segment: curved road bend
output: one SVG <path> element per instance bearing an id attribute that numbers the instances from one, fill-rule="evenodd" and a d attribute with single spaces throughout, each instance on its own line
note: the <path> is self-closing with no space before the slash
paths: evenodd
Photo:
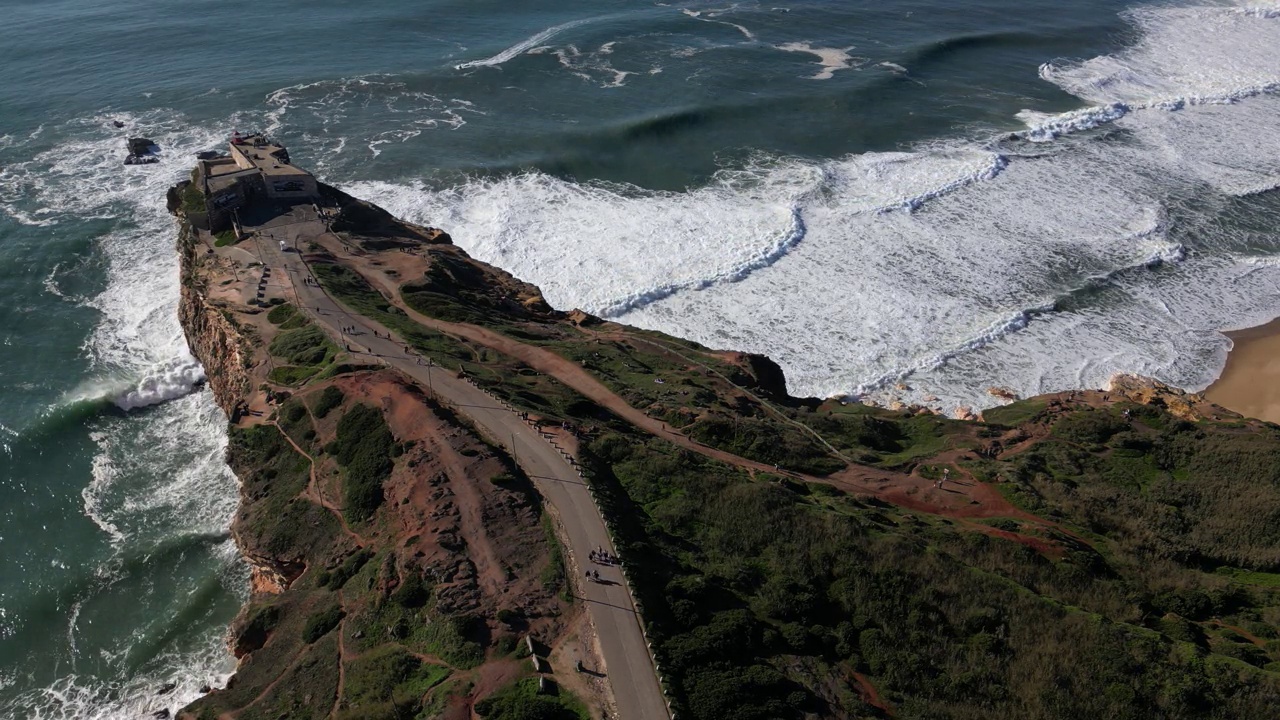
<path id="1" fill-rule="evenodd" d="M 639 615 L 618 568 L 592 565 L 586 561 L 591 551 L 602 547 L 615 554 L 608 531 L 587 487 L 574 468 L 548 442 L 517 415 L 496 403 L 492 397 L 446 370 L 417 364 L 417 357 L 405 353 L 404 344 L 387 338 L 391 331 L 372 320 L 346 310 L 317 285 L 306 284 L 303 277 L 314 279 L 299 253 L 281 252 L 275 240 L 257 239 L 262 262 L 270 267 L 283 268 L 289 273 L 299 307 L 338 340 L 380 358 L 449 401 L 497 441 L 509 447 L 521 467 L 558 514 L 569 543 L 568 549 L 580 572 L 588 568 L 599 570 L 602 583 L 582 582 L 587 609 L 597 633 L 620 720 L 667 720 L 670 716 L 641 627 Z M 354 339 L 341 332 L 341 327 L 354 327 L 359 334 Z"/>

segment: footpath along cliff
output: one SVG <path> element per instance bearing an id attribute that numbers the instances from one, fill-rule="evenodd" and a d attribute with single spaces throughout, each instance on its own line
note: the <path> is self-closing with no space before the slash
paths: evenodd
<path id="1" fill-rule="evenodd" d="M 1280 517 L 1280 431 L 1151 381 L 1122 376 L 1106 391 L 1062 393 L 1016 401 L 964 422 L 921 410 L 789 397 L 781 369 L 765 357 L 722 351 L 547 306 L 537 288 L 467 256 L 441 231 L 404 224 L 377 208 L 323 185 L 319 204 L 272 209 L 236 236 L 217 238 L 189 224 L 176 204 L 183 278 L 179 318 L 216 398 L 232 420 L 227 460 L 243 484 L 233 534 L 255 569 L 252 598 L 230 632 L 239 672 L 180 714 L 191 717 L 695 718 L 1125 716 L 1159 707 L 1166 716 L 1253 716 L 1280 701 L 1280 534 L 1269 518 Z M 585 544 L 554 494 L 577 484 L 609 524 L 604 540 Z M 634 608 L 643 643 L 632 652 L 600 610 L 605 592 Z M 528 468 L 543 446 L 573 469 L 573 482 L 553 485 Z M 508 417 L 534 439 L 494 431 Z M 646 706 L 645 675 L 654 673 L 658 704 Z"/>

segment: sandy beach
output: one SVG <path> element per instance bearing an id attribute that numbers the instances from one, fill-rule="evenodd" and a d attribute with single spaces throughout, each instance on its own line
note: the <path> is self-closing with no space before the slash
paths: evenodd
<path id="1" fill-rule="evenodd" d="M 1280 423 L 1280 318 L 1261 326 L 1225 333 L 1234 343 L 1221 377 L 1204 392 L 1210 401 L 1247 416 Z"/>

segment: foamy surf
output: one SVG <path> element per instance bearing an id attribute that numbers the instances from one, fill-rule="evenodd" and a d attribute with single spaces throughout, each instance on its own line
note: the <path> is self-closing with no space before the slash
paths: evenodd
<path id="1" fill-rule="evenodd" d="M 1028 131 L 972 144 L 924 147 L 908 153 L 856 156 L 834 161 L 764 160 L 684 194 L 572 183 L 533 173 L 435 192 L 422 185 L 358 183 L 349 189 L 414 220 L 449 227 L 455 240 L 475 255 L 539 284 L 555 306 L 578 307 L 715 346 L 763 352 L 782 362 L 794 392 L 819 395 L 866 394 L 882 400 L 925 400 L 945 411 L 956 404 L 981 408 L 1000 401 L 985 391 L 997 383 L 1023 394 L 1102 385 L 1114 371 L 1144 372 L 1181 386 L 1201 387 L 1215 375 L 1225 341 L 1216 331 L 1245 315 L 1264 319 L 1280 310 L 1267 286 L 1271 268 L 1254 263 L 1246 277 L 1233 259 L 1249 240 L 1230 231 L 1191 233 L 1208 220 L 1187 193 L 1246 198 L 1280 183 L 1280 104 L 1273 94 L 1280 74 L 1280 25 L 1269 11 L 1146 9 L 1130 14 L 1142 34 L 1137 44 L 1113 58 L 1045 65 L 1042 76 L 1080 95 L 1090 105 L 1061 115 L 1023 113 Z M 892 387 L 905 379 L 917 389 L 900 392 Z"/>
<path id="2" fill-rule="evenodd" d="M 207 392 L 192 393 L 203 379 L 203 371 L 189 354 L 176 314 L 179 286 L 173 219 L 164 208 L 165 189 L 189 173 L 191 155 L 224 141 L 224 129 L 192 128 L 175 112 L 159 110 L 138 116 L 117 112 L 73 120 L 58 128 L 61 141 L 5 168 L 0 178 L 0 211 L 19 221 L 52 225 L 98 219 L 105 229 L 92 247 L 106 274 L 105 288 L 80 298 L 62 291 L 56 267 L 45 281 L 46 292 L 93 309 L 99 319 L 84 346 L 92 375 L 104 379 L 79 387 L 41 423 L 87 425 L 94 452 L 80 497 L 81 511 L 101 535 L 101 544 L 79 548 L 75 562 L 88 564 L 94 579 L 86 588 L 62 590 L 44 606 L 67 615 L 65 645 L 44 643 L 49 655 L 66 659 L 50 683 L 23 693 L 0 709 L 0 715 L 37 718 L 116 718 L 144 716 L 164 708 L 176 710 L 199 695 L 199 686 L 224 682 L 234 664 L 224 644 L 225 626 L 247 590 L 244 566 L 229 539 L 215 549 L 200 545 L 175 557 L 176 564 L 127 566 L 128 558 L 199 536 L 225 536 L 238 500 L 237 486 L 224 461 L 226 419 Z M 126 132 L 151 136 L 163 149 L 161 162 L 135 171 L 120 166 L 120 133 L 110 124 L 119 118 Z M 124 603 L 132 616 L 121 617 L 122 596 L 147 599 L 147 605 Z M 201 583 L 176 593 L 161 586 L 169 583 Z M 29 427 L 17 435 L 17 443 L 43 430 Z M 176 688 L 162 697 L 156 691 L 169 682 Z M 144 413 L 120 412 L 144 407 L 153 408 Z M 191 612 L 204 619 L 192 626 Z"/>
<path id="3" fill-rule="evenodd" d="M 499 66 L 511 60 L 530 49 L 542 44 L 554 37 L 567 30 L 604 19 L 603 17 L 578 19 L 545 29 L 513 45 L 490 57 L 478 60 L 470 61 L 455 65 L 455 69 L 462 70 L 483 67 L 494 67 Z"/>
<path id="4" fill-rule="evenodd" d="M 809 78 L 816 80 L 831 79 L 838 70 L 862 67 L 868 62 L 869 58 L 853 57 L 849 53 L 854 47 L 838 48 L 813 47 L 808 43 L 794 42 L 776 46 L 776 49 L 787 52 L 807 53 L 816 57 L 822 69 Z"/>

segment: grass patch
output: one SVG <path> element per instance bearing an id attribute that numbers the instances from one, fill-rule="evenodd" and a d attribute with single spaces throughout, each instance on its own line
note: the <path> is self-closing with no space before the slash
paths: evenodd
<path id="1" fill-rule="evenodd" d="M 433 688 L 448 678 L 452 671 L 449 667 L 426 663 L 400 647 L 389 645 L 372 651 L 353 660 L 347 667 L 344 689 L 344 702 L 347 710 L 360 712 L 348 717 L 412 717 L 421 710 L 424 696 Z"/>
<path id="2" fill-rule="evenodd" d="M 313 643 L 337 627 L 344 615 L 342 608 L 335 604 L 310 616 L 303 629 L 302 637 L 305 643 Z"/>
<path id="3" fill-rule="evenodd" d="M 309 322 L 290 305 L 278 305 L 268 315 L 268 320 L 274 313 L 281 321 L 280 326 L 283 331 L 272 340 L 268 350 L 272 355 L 283 359 L 288 363 L 272 368 L 268 375 L 271 381 L 279 384 L 297 387 L 324 371 L 335 359 L 339 351 L 319 327 Z"/>
<path id="4" fill-rule="evenodd" d="M 327 448 L 344 470 L 344 514 L 349 522 L 360 522 L 371 517 L 383 501 L 382 483 L 389 477 L 393 467 L 392 454 L 394 439 L 379 410 L 361 403 L 348 410 L 338 422 L 336 440 Z"/>
<path id="5" fill-rule="evenodd" d="M 321 371 L 320 367 L 306 366 L 283 365 L 272 368 L 268 374 L 268 379 L 274 383 L 294 387 L 301 385 Z"/>
<path id="6" fill-rule="evenodd" d="M 1215 574 L 1226 576 L 1236 582 L 1244 584 L 1270 588 L 1280 588 L 1280 573 L 1253 571 L 1230 567 L 1220 567 L 1214 570 Z"/>
<path id="7" fill-rule="evenodd" d="M 1039 399 L 1019 400 L 1003 406 L 988 409 L 983 411 L 983 419 L 989 424 L 1013 427 L 1028 422 L 1040 414 L 1047 408 L 1047 402 Z"/>
<path id="8" fill-rule="evenodd" d="M 282 325 L 282 324 L 298 315 L 297 308 L 291 304 L 285 303 L 274 307 L 269 311 L 267 317 L 270 322 L 276 325 Z"/>
<path id="9" fill-rule="evenodd" d="M 590 717 L 584 705 L 576 698 L 557 686 L 550 694 L 539 694 L 537 678 L 525 678 L 494 692 L 475 705 L 475 712 L 485 720 L 586 720 Z"/>
<path id="10" fill-rule="evenodd" d="M 240 241 L 234 230 L 225 230 L 214 234 L 215 246 L 220 247 L 233 245 Z"/>
<path id="11" fill-rule="evenodd" d="M 548 563 L 541 573 L 540 578 L 543 585 L 547 590 L 558 593 L 562 599 L 571 602 L 573 597 L 567 579 L 566 560 L 563 548 L 555 531 L 554 525 L 549 515 L 544 514 L 542 518 L 542 525 L 550 550 Z"/>

